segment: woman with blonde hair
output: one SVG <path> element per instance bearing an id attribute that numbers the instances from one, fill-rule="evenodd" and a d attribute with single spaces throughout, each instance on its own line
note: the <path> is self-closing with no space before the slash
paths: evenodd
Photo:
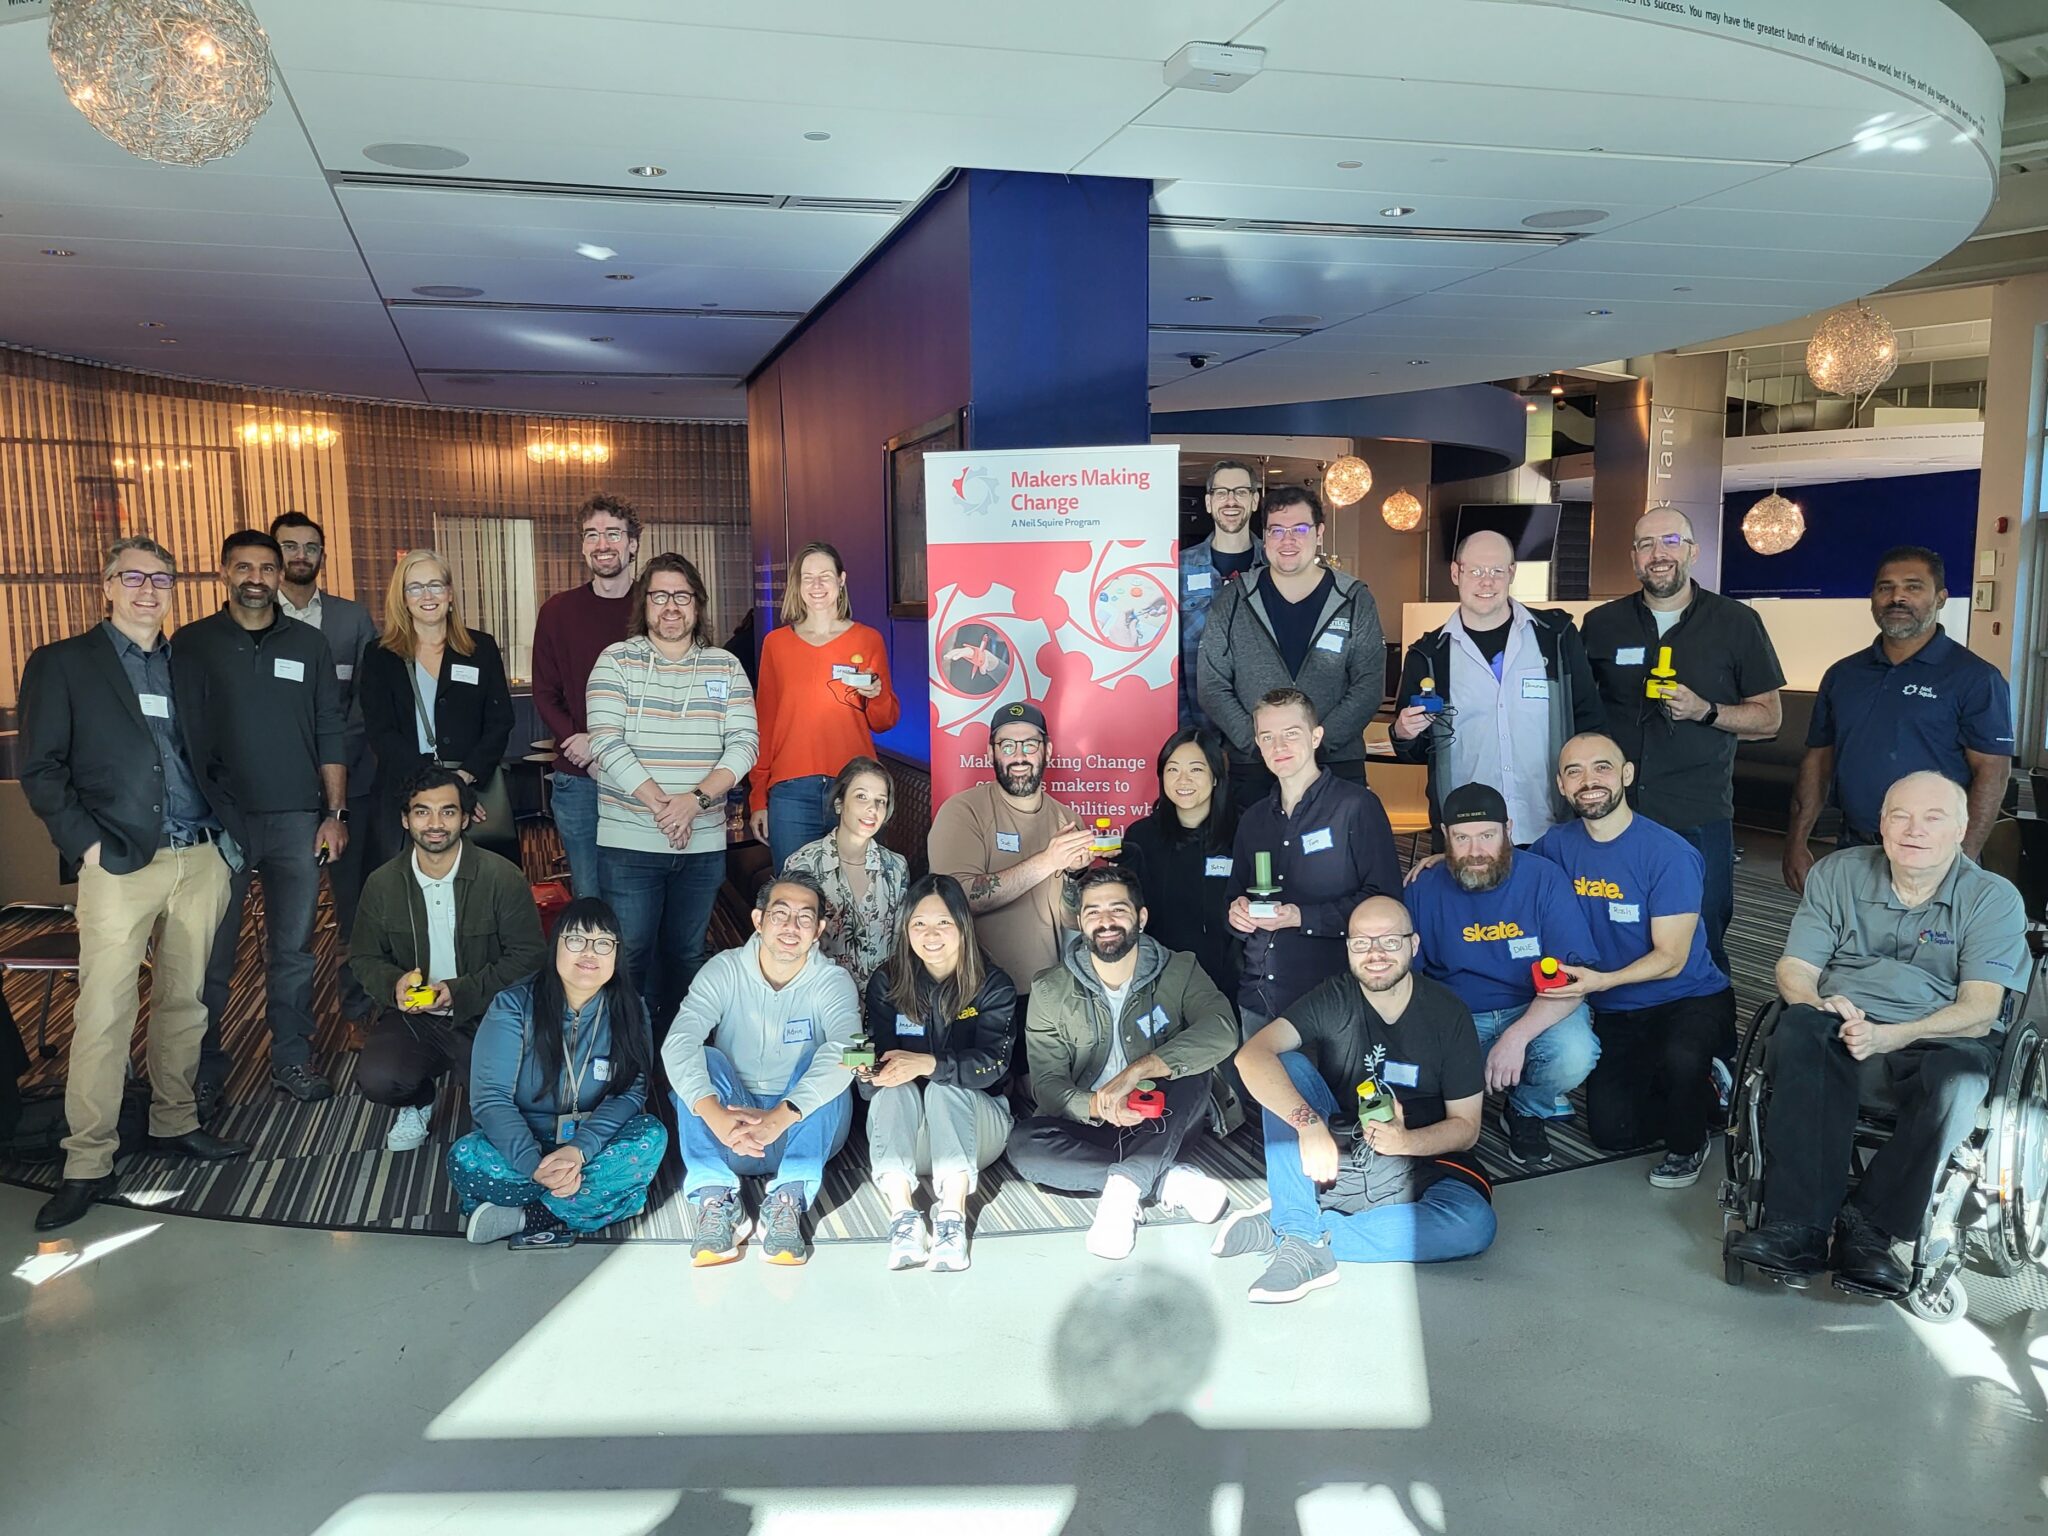
<path id="1" fill-rule="evenodd" d="M 769 634 L 762 647 L 757 707 L 761 749 L 750 784 L 751 827 L 755 837 L 768 843 L 772 862 L 778 872 L 794 851 L 830 833 L 837 820 L 828 805 L 835 777 L 850 759 L 874 756 L 874 734 L 897 724 L 901 707 L 892 689 L 884 640 L 875 629 L 854 621 L 843 560 L 831 544 L 816 540 L 800 548 L 790 563 L 778 627 Z"/>
<path id="2" fill-rule="evenodd" d="M 435 550 L 421 548 L 403 553 L 395 566 L 386 594 L 384 628 L 377 644 L 366 649 L 357 686 L 369 739 L 377 761 L 380 811 L 372 847 L 381 861 L 395 853 L 401 841 L 402 788 L 421 768 L 439 763 L 481 789 L 500 768 L 515 720 L 501 651 L 491 635 L 464 625 L 449 565 Z"/>

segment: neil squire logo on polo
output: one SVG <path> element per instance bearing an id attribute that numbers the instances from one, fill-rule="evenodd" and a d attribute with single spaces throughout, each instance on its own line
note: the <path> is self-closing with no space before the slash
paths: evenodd
<path id="1" fill-rule="evenodd" d="M 1907 696 L 1916 696 L 1929 699 L 1935 699 L 1939 696 L 1932 686 L 1910 683 L 1903 684 L 1902 693 Z"/>
<path id="2" fill-rule="evenodd" d="M 1612 900 L 1622 899 L 1623 893 L 1618 884 L 1609 880 L 1597 879 L 1581 876 L 1574 880 L 1573 888 L 1576 894 L 1585 897 Z"/>

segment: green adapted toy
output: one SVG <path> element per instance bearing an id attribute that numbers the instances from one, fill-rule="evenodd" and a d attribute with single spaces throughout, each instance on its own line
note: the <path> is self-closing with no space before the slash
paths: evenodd
<path id="1" fill-rule="evenodd" d="M 1370 1121 L 1392 1122 L 1395 1117 L 1394 1099 L 1392 1094 L 1384 1089 L 1376 1080 L 1368 1078 L 1357 1085 L 1359 1117 L 1361 1124 Z"/>

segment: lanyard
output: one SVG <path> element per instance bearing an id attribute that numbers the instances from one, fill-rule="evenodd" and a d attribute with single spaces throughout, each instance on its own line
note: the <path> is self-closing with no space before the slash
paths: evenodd
<path id="1" fill-rule="evenodd" d="M 603 1018 L 604 1004 L 600 998 L 598 1011 L 592 1022 L 588 1038 L 589 1043 L 580 1064 L 575 1061 L 576 1039 L 578 1032 L 573 1015 L 566 1028 L 563 1075 L 569 1086 L 568 1102 L 565 1114 L 574 1115 L 581 1113 L 581 1086 L 584 1075 L 594 1058 L 596 1026 Z"/>

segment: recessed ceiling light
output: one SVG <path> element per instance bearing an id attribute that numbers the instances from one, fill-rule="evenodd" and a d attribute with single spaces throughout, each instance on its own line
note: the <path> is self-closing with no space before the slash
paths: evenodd
<path id="1" fill-rule="evenodd" d="M 1185 297 L 1185 302 L 1192 303 L 1204 303 L 1212 301 L 1213 296 L 1205 294 L 1192 294 Z"/>
<path id="2" fill-rule="evenodd" d="M 75 256 L 76 252 L 72 250 L 59 248 L 45 248 L 41 253 L 47 256 L 58 258 L 69 258 Z"/>
<path id="3" fill-rule="evenodd" d="M 613 248 L 589 243 L 580 243 L 574 248 L 577 254 L 595 261 L 608 261 L 617 254 Z"/>
<path id="4" fill-rule="evenodd" d="M 829 141 L 832 137 L 831 132 L 816 130 L 805 132 L 803 136 L 805 140 L 812 142 L 822 142 Z"/>
<path id="5" fill-rule="evenodd" d="M 163 337 L 158 339 L 159 344 L 168 345 L 175 345 L 179 344 L 178 339 L 170 337 Z"/>
<path id="6" fill-rule="evenodd" d="M 456 169 L 469 163 L 470 157 L 463 152 L 443 146 L 415 143 L 394 142 L 369 145 L 362 152 L 365 159 L 399 169 L 418 171 L 440 171 Z"/>
<path id="7" fill-rule="evenodd" d="M 164 322 L 152 321 L 137 322 L 139 327 L 153 329 L 163 329 Z"/>
<path id="8" fill-rule="evenodd" d="M 472 286 L 432 284 L 416 286 L 410 291 L 422 297 L 442 299 L 464 299 L 482 296 L 484 290 Z"/>
<path id="9" fill-rule="evenodd" d="M 613 272 L 604 275 L 607 280 L 618 281 L 631 281 L 636 279 L 634 274 L 622 272 Z"/>
<path id="10" fill-rule="evenodd" d="M 1523 226 L 1538 230 L 1567 228 L 1578 225 L 1599 223 L 1610 217 L 1608 211 L 1588 208 L 1574 208 L 1545 211 L 1527 216 L 1520 221 Z"/>
<path id="11" fill-rule="evenodd" d="M 1396 218 L 1411 216 L 1416 210 L 1412 207 L 1401 205 L 1393 205 L 1380 210 L 1381 217 Z"/>
<path id="12" fill-rule="evenodd" d="M 1363 161 L 1355 160 L 1341 160 L 1336 163 L 1337 168 L 1349 170 L 1361 168 Z"/>
<path id="13" fill-rule="evenodd" d="M 608 343 L 613 342 L 615 338 L 607 335 L 608 336 L 593 336 L 589 338 L 592 343 Z"/>
<path id="14" fill-rule="evenodd" d="M 1423 366 L 1429 363 L 1429 359 L 1410 359 L 1408 362 L 1410 366 Z"/>
<path id="15" fill-rule="evenodd" d="M 1604 308 L 1593 308 L 1585 312 L 1590 316 L 1599 317 L 1609 316 L 1614 312 L 1610 309 Z"/>
<path id="16" fill-rule="evenodd" d="M 638 177 L 653 179 L 667 175 L 667 168 L 651 164 L 642 164 L 628 167 L 628 173 Z"/>

